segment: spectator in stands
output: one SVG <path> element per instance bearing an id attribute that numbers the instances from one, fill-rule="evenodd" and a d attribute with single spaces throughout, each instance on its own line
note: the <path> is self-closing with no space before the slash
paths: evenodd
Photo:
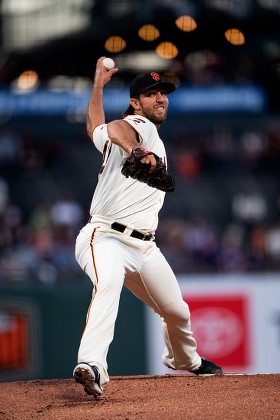
<path id="1" fill-rule="evenodd" d="M 261 225 L 256 225 L 258 226 L 253 227 L 249 235 L 248 239 L 246 252 L 247 256 L 247 271 L 262 271 L 266 269 L 267 260 L 266 251 L 266 239 L 267 231 L 265 226 Z"/>
<path id="2" fill-rule="evenodd" d="M 272 269 L 280 269 L 280 220 L 279 220 L 270 226 L 267 232 L 266 237 L 266 244 L 265 242 L 266 251 L 269 261 L 270 265 Z"/>
<path id="3" fill-rule="evenodd" d="M 194 216 L 189 219 L 183 232 L 182 231 L 183 238 L 183 242 L 185 246 L 185 251 L 189 253 L 192 261 L 193 271 L 202 272 L 212 271 L 216 269 L 216 260 L 218 249 L 218 239 L 215 231 L 213 226 L 208 223 L 202 217 Z"/>
<path id="4" fill-rule="evenodd" d="M 218 271 L 225 272 L 245 272 L 247 267 L 246 262 L 246 256 L 244 251 L 243 242 L 243 233 L 241 229 L 236 225 L 229 225 L 226 229 L 223 235 L 221 242 L 221 247 L 220 252 L 218 258 Z"/>
<path id="5" fill-rule="evenodd" d="M 183 240 L 183 234 L 185 227 L 185 221 L 179 218 L 170 218 L 172 217 L 163 219 L 161 226 L 158 230 L 157 234 L 157 238 L 159 246 L 166 259 L 169 261 L 173 268 L 176 273 L 183 273 L 190 270 L 191 263 L 189 254 L 186 251 Z"/>
<path id="6" fill-rule="evenodd" d="M 244 228 L 246 232 L 249 232 L 256 224 L 263 223 L 266 219 L 268 215 L 268 208 L 265 196 L 259 191 L 255 188 L 245 186 L 234 195 L 232 199 L 232 213 L 235 220 L 238 223 Z"/>
<path id="7" fill-rule="evenodd" d="M 31 213 L 31 215 L 29 221 L 30 226 L 31 226 L 35 229 L 50 229 L 52 225 L 52 222 L 50 205 L 47 201 L 41 200 L 43 201 L 39 201 Z"/>
<path id="8" fill-rule="evenodd" d="M 50 216 L 51 216 L 51 220 L 55 228 L 64 230 L 67 229 L 72 237 L 73 238 L 75 237 L 80 226 L 81 226 L 84 212 L 80 204 L 70 196 L 65 194 L 62 198 L 58 199 L 51 207 Z"/>
<path id="9" fill-rule="evenodd" d="M 241 145 L 240 158 L 243 164 L 244 169 L 247 171 L 251 171 L 257 169 L 259 162 L 263 157 L 265 153 L 267 148 L 268 142 L 267 136 L 264 131 L 255 127 L 250 127 L 245 130 L 242 134 L 240 140 Z"/>

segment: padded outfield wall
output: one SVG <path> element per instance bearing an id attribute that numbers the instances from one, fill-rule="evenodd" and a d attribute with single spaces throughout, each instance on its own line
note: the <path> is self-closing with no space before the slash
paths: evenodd
<path id="1" fill-rule="evenodd" d="M 189 303 L 192 314 L 192 327 L 198 342 L 200 354 L 221 364 L 227 373 L 280 373 L 280 283 L 278 274 L 255 274 L 251 275 L 180 276 L 179 280 L 184 299 Z M 80 336 L 83 329 L 91 292 L 90 283 L 80 282 L 82 284 L 41 286 L 16 285 L 0 288 L 0 381 L 60 378 L 70 378 L 75 364 Z M 163 347 L 160 318 L 150 311 L 129 292 L 125 288 L 122 294 L 114 341 L 110 349 L 108 360 L 111 375 L 131 375 L 173 373 L 162 365 L 161 358 Z"/>

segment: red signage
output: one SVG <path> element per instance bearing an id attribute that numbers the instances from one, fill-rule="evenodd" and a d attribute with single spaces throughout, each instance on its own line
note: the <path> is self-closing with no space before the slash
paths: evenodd
<path id="1" fill-rule="evenodd" d="M 26 314 L 22 312 L 5 311 L 0 313 L 0 370 L 26 369 L 28 367 L 29 359 L 29 323 Z"/>
<path id="2" fill-rule="evenodd" d="M 214 361 L 223 367 L 225 372 L 233 372 L 238 373 L 239 368 L 241 372 L 250 366 L 250 345 L 248 309 L 248 297 L 245 295 L 233 295 L 201 296 L 196 297 L 194 296 L 184 296 L 184 300 L 188 303 L 191 311 L 191 319 L 192 329 L 198 345 L 198 351 L 200 355 Z"/>

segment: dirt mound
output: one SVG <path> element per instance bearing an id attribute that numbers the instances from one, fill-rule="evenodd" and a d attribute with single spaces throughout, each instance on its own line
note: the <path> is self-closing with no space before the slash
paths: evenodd
<path id="1" fill-rule="evenodd" d="M 0 420 L 49 419 L 59 419 L 63 420 L 72 419 L 94 420 L 129 419 L 161 420 L 178 419 L 246 419 L 279 419 L 280 383 L 280 374 L 261 375 L 228 375 L 202 378 L 187 375 L 141 376 L 112 377 L 103 394 L 98 400 L 84 395 L 83 388 L 71 379 L 61 380 L 38 380 L 15 382 L 0 383 Z"/>

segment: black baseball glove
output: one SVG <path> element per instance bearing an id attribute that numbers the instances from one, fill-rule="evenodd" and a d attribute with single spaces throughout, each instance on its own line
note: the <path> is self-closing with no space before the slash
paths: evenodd
<path id="1" fill-rule="evenodd" d="M 124 176 L 129 177 L 145 183 L 149 186 L 160 190 L 166 192 L 173 192 L 175 189 L 175 181 L 173 177 L 167 173 L 166 165 L 164 163 L 161 158 L 160 158 L 152 152 L 142 148 L 136 148 L 126 160 L 121 171 Z M 141 159 L 144 157 L 153 154 L 156 160 L 156 167 L 153 172 L 149 173 L 150 165 L 141 163 Z"/>

